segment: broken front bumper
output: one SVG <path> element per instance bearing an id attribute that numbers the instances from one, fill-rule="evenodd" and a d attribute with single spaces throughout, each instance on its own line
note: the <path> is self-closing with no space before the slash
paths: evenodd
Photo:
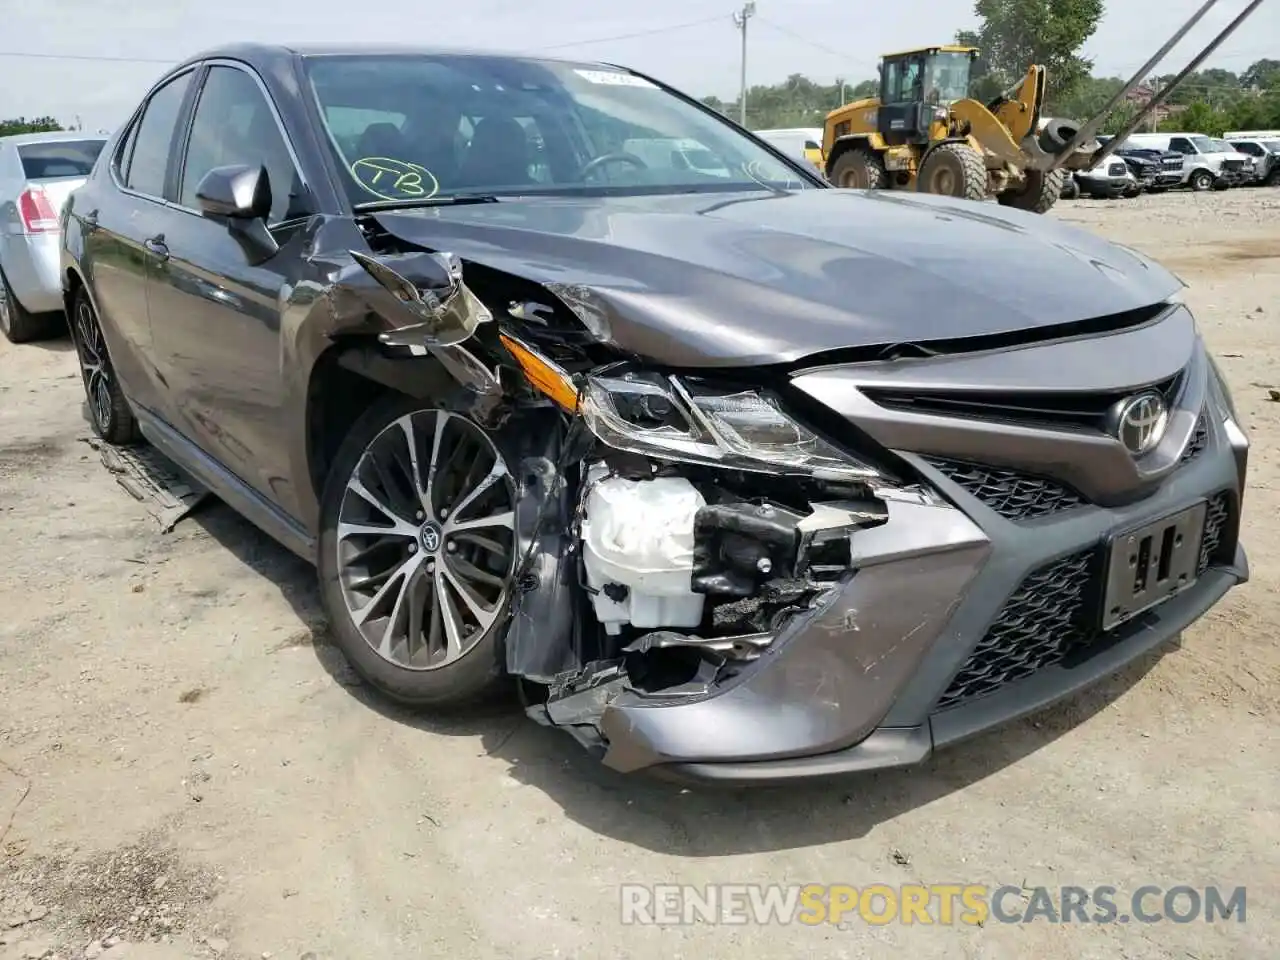
<path id="1" fill-rule="evenodd" d="M 934 750 L 1041 708 L 1091 684 L 1181 632 L 1249 574 L 1236 534 L 1244 450 L 1234 450 L 1219 417 L 1209 417 L 1210 425 L 1179 469 L 1153 495 L 1121 508 L 1082 506 L 1028 522 L 1009 521 L 928 461 L 913 457 L 918 467 L 956 506 L 889 498 L 887 523 L 854 534 L 855 574 L 819 608 L 791 622 L 762 656 L 705 696 L 678 699 L 627 691 L 612 700 L 600 720 L 605 764 L 623 772 L 643 769 L 686 780 L 757 783 L 912 765 Z M 1207 504 L 1197 576 L 1185 590 L 1108 632 L 1101 630 L 1109 539 L 1174 514 L 1199 502 Z"/>

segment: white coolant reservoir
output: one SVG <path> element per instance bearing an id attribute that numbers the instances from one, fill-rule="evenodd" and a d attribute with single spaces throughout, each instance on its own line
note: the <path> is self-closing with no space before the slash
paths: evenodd
<path id="1" fill-rule="evenodd" d="M 702 495 L 684 478 L 670 477 L 642 480 L 609 477 L 593 483 L 588 494 L 583 524 L 584 564 L 596 614 L 608 633 L 617 634 L 627 623 L 638 628 L 697 627 L 702 619 L 704 596 L 691 591 L 695 513 L 706 503 Z M 588 478 L 598 477 L 603 471 L 593 469 Z"/>

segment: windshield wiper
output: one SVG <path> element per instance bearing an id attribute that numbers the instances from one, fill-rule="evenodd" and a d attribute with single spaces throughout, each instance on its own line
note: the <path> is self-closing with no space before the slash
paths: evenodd
<path id="1" fill-rule="evenodd" d="M 481 194 L 458 194 L 446 196 L 437 196 L 419 199 L 391 200 L 384 200 L 365 202 L 353 205 L 353 211 L 357 213 L 385 211 L 399 209 L 491 203 L 500 202 L 498 196 Z"/>

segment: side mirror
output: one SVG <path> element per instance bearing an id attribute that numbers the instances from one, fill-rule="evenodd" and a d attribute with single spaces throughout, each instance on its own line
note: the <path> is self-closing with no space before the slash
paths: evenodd
<path id="1" fill-rule="evenodd" d="M 201 180 L 197 187 L 197 200 L 204 215 L 227 218 L 231 234 L 240 245 L 251 265 L 259 265 L 276 254 L 280 248 L 265 224 L 273 203 L 269 176 L 265 166 L 231 165 L 211 169 Z"/>
<path id="2" fill-rule="evenodd" d="M 262 165 L 256 168 L 246 165 L 231 165 L 211 169 L 202 179 L 197 188 L 197 200 L 202 211 L 207 214 L 235 219 L 264 219 L 269 215 L 272 204 L 271 186 L 267 170 Z"/>

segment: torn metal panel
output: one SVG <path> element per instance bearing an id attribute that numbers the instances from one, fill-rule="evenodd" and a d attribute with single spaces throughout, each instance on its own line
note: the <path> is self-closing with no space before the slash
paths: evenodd
<path id="1" fill-rule="evenodd" d="M 199 506 L 209 495 L 209 491 L 180 467 L 169 460 L 153 446 L 139 446 L 130 448 L 110 446 L 94 436 L 86 441 L 99 453 L 102 463 L 128 493 L 141 503 L 158 522 L 163 534 L 172 531 L 176 524 Z"/>
<path id="2" fill-rule="evenodd" d="M 369 255 L 348 251 L 361 271 L 350 268 L 344 271 L 336 286 L 350 290 L 373 311 L 394 327 L 383 336 L 389 345 L 452 346 L 470 338 L 479 324 L 492 321 L 492 314 L 467 287 L 464 281 L 461 261 L 452 254 L 420 252 Z M 360 278 L 365 275 L 376 283 L 371 285 Z"/>
<path id="3" fill-rule="evenodd" d="M 435 358 L 459 384 L 494 406 L 504 393 L 497 371 L 489 368 L 462 343 L 473 337 L 479 325 L 493 321 L 492 313 L 464 283 L 462 261 L 450 253 L 416 252 L 368 255 L 351 250 L 354 265 L 342 269 L 327 292 L 337 325 L 330 335 L 376 333 L 379 345 L 392 355 Z"/>

